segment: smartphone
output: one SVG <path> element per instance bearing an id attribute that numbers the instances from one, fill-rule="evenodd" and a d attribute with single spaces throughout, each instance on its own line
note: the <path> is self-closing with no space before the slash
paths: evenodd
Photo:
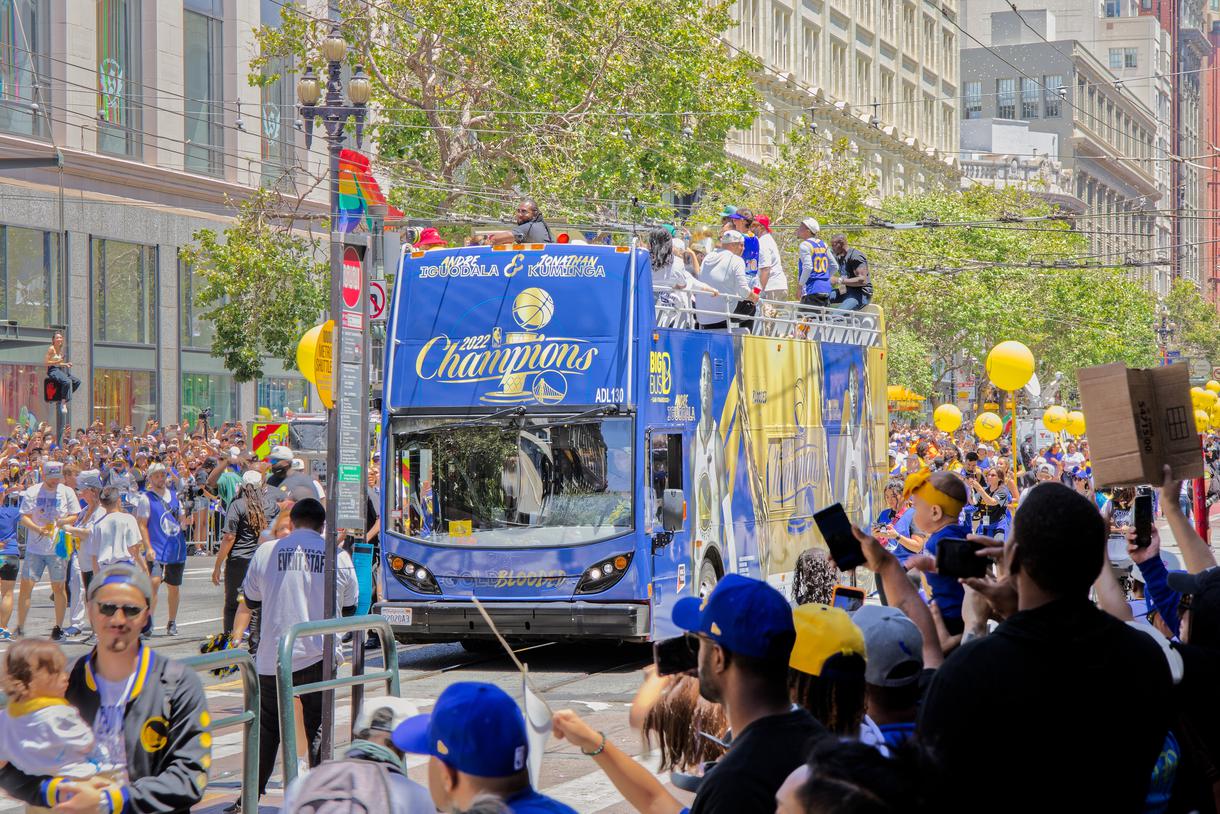
<path id="1" fill-rule="evenodd" d="M 851 614 L 864 605 L 865 599 L 865 593 L 863 589 L 856 587 L 844 585 L 835 585 L 833 590 L 831 606 L 840 608 Z"/>
<path id="2" fill-rule="evenodd" d="M 672 675 L 683 674 L 697 669 L 698 663 L 697 647 L 693 646 L 689 638 L 685 635 L 658 641 L 654 643 L 654 661 L 658 675 Z"/>
<path id="3" fill-rule="evenodd" d="M 1133 516 L 1136 535 L 1134 545 L 1138 548 L 1147 548 L 1151 543 L 1152 520 L 1153 510 L 1153 498 L 1150 491 L 1141 488 L 1134 501 Z"/>
<path id="4" fill-rule="evenodd" d="M 841 504 L 837 503 L 814 513 L 813 518 L 829 548 L 831 555 L 840 571 L 846 572 L 865 564 L 861 545 L 854 535 L 852 526 Z"/>
<path id="5" fill-rule="evenodd" d="M 981 544 L 958 538 L 941 539 L 937 544 L 936 559 L 936 570 L 938 574 L 953 578 L 985 577 L 989 562 L 987 558 L 977 556 L 976 552 L 982 548 Z"/>

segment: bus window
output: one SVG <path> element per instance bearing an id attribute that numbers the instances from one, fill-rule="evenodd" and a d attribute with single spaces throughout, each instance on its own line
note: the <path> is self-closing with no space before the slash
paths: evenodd
<path id="1" fill-rule="evenodd" d="M 582 419 L 566 424 L 562 418 L 532 417 L 510 423 L 407 419 L 395 421 L 393 455 L 398 464 L 395 479 L 394 530 L 436 544 L 507 548 L 584 544 L 632 531 L 631 420 L 627 418 Z"/>
<path id="2" fill-rule="evenodd" d="M 649 434 L 649 448 L 647 480 L 651 510 L 646 518 L 650 525 L 647 531 L 651 531 L 651 524 L 660 524 L 662 497 L 666 489 L 684 490 L 683 477 L 682 433 L 663 433 L 654 431 Z"/>

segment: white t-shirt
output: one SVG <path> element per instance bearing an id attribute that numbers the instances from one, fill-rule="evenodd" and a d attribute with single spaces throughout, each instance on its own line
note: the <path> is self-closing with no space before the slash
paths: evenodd
<path id="1" fill-rule="evenodd" d="M 787 291 L 787 282 L 783 271 L 781 255 L 774 237 L 771 233 L 765 233 L 759 236 L 760 257 L 759 264 L 760 269 L 768 266 L 772 268 L 764 291 L 782 290 Z"/>
<path id="2" fill-rule="evenodd" d="M 94 677 L 97 685 L 99 697 L 99 706 L 94 720 L 93 733 L 96 740 L 96 753 L 99 757 L 99 762 L 117 772 L 122 784 L 127 784 L 127 760 L 125 750 L 124 719 L 126 703 L 133 685 L 135 673 L 127 680 L 120 682 L 111 682 L 95 672 Z"/>
<path id="3" fill-rule="evenodd" d="M 121 511 L 117 511 L 108 514 L 95 525 L 91 536 L 94 538 L 94 551 L 100 568 L 115 562 L 132 560 L 129 548 L 141 545 L 142 539 L 136 519 L 131 515 Z"/>
<path id="4" fill-rule="evenodd" d="M 257 649 L 256 670 L 259 675 L 275 676 L 277 671 L 278 649 L 275 645 L 293 625 L 303 621 L 323 619 L 325 541 L 319 533 L 308 529 L 297 529 L 286 537 L 260 545 L 255 551 L 242 587 L 243 594 L 247 599 L 262 603 L 260 641 L 266 643 Z M 337 561 L 337 595 L 339 609 L 356 605 L 358 600 L 358 583 L 350 555 L 340 549 Z M 294 644 L 292 670 L 297 671 L 322 660 L 322 636 L 299 637 Z"/>
<path id="5" fill-rule="evenodd" d="M 41 528 L 79 513 L 81 507 L 74 491 L 65 484 L 61 484 L 54 490 L 47 489 L 44 483 L 39 483 L 24 491 L 20 511 L 22 515 L 30 516 L 35 524 Z M 27 537 L 27 553 L 48 556 L 54 554 L 55 532 L 49 535 L 30 530 Z"/>
<path id="6" fill-rule="evenodd" d="M 98 504 L 91 514 L 78 524 L 80 528 L 88 529 L 91 533 L 80 541 L 81 570 L 90 570 L 92 566 L 92 559 L 97 553 L 97 539 L 93 532 L 96 525 L 106 514 L 106 509 Z"/>
<path id="7" fill-rule="evenodd" d="M 1083 465 L 1085 461 L 1085 456 L 1079 452 L 1065 454 L 1063 459 L 1065 471 L 1069 471 L 1072 469 Z"/>
<path id="8" fill-rule="evenodd" d="M 746 274 L 745 264 L 741 257 L 723 249 L 717 249 L 706 256 L 701 268 L 700 281 L 716 289 L 724 295 L 736 296 L 738 300 L 727 300 L 722 297 L 713 297 L 709 294 L 695 293 L 695 307 L 701 311 L 722 312 L 726 315 L 721 318 L 718 313 L 696 314 L 699 324 L 713 324 L 725 321 L 739 300 L 747 298 L 751 293 L 751 284 Z"/>
<path id="9" fill-rule="evenodd" d="M 99 767 L 89 761 L 94 747 L 94 734 L 86 724 L 75 707 L 62 700 L 18 715 L 12 715 L 14 710 L 20 710 L 20 704 L 14 704 L 6 710 L 0 710 L 0 759 L 9 762 L 27 775 L 58 775 L 76 778 L 87 778 L 97 773 Z"/>

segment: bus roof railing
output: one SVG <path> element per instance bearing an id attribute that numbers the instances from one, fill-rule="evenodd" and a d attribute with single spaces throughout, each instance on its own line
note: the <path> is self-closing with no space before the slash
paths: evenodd
<path id="1" fill-rule="evenodd" d="M 695 308 L 690 293 L 664 286 L 654 286 L 656 321 L 658 328 L 699 328 L 699 316 L 709 323 L 726 322 L 723 332 L 751 334 L 775 338 L 792 338 L 812 341 L 860 345 L 868 347 L 880 347 L 882 342 L 879 312 L 875 309 L 861 311 L 814 306 L 782 301 L 760 300 L 758 312 L 753 316 L 734 314 L 733 310 L 744 298 L 722 294 L 716 298 L 725 302 L 722 310 Z M 748 329 L 742 323 L 754 325 Z"/>

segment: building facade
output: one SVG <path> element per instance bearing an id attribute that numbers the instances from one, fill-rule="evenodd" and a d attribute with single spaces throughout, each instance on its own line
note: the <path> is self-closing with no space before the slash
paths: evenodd
<path id="1" fill-rule="evenodd" d="M 880 195 L 957 185 L 959 32 L 953 25 L 957 0 L 936 5 L 908 0 L 736 0 L 733 11 L 735 25 L 725 34 L 730 46 L 755 56 L 763 65 L 755 77 L 764 98 L 763 108 L 750 131 L 732 135 L 727 149 L 748 166 L 758 167 L 773 159 L 792 129 L 814 127 L 817 136 L 831 142 L 844 138 L 877 180 Z"/>
<path id="2" fill-rule="evenodd" d="M 52 407 L 43 401 L 44 353 L 54 331 L 63 330 L 74 374 L 84 381 L 72 400 L 68 420 L 77 428 L 95 420 L 141 428 L 149 417 L 167 424 L 211 408 L 216 421 L 249 419 L 265 408 L 273 413 L 310 408 L 309 384 L 299 375 L 268 359 L 265 380 L 239 385 L 210 350 L 213 329 L 194 302 L 200 279 L 178 254 L 198 229 L 223 230 L 231 214 L 227 199 L 244 197 L 262 183 L 292 184 L 290 170 L 300 159 L 294 129 L 295 79 L 285 65 L 270 66 L 281 77 L 264 88 L 251 87 L 247 77 L 257 49 L 254 29 L 280 20 L 280 4 L 269 0 L 6 0 L 0 27 L 0 157 L 32 159 L 29 166 L 0 166 L 0 421 L 53 420 Z M 62 166 L 31 166 L 57 154 Z"/>

